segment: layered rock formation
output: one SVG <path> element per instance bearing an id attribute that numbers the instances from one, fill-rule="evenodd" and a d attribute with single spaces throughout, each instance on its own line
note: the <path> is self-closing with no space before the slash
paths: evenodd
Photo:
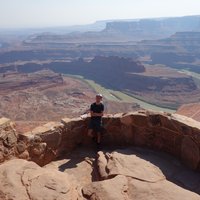
<path id="1" fill-rule="evenodd" d="M 61 75 L 62 74 L 57 74 L 49 70 L 41 70 L 41 71 L 33 73 L 25 74 L 26 73 L 21 74 L 16 72 L 12 73 L 1 73 L 0 76 L 0 95 L 5 94 L 15 91 L 23 90 L 33 88 L 45 89 L 61 85 L 65 82 L 64 81 Z"/>
<path id="2" fill-rule="evenodd" d="M 74 78 L 63 76 L 62 75 L 49 70 L 42 70 L 32 73 L 18 73 L 16 72 L 0 73 L 0 117 L 3 116 L 11 119 L 17 123 L 16 129 L 23 132 L 31 129 L 49 121 L 57 121 L 65 116 L 74 117 L 79 116 L 87 111 L 91 102 L 94 100 L 96 94 L 95 90 L 86 83 L 80 80 Z M 105 99 L 105 111 L 111 113 L 131 111 L 137 110 L 140 107 L 135 103 L 120 102 L 116 98 L 116 102 Z"/>
<path id="3" fill-rule="evenodd" d="M 51 46 L 65 43 L 84 43 L 89 42 L 87 43 L 104 42 L 122 42 L 137 41 L 147 39 L 157 39 L 166 37 L 171 35 L 178 31 L 196 31 L 200 30 L 199 24 L 200 16 L 186 16 L 184 17 L 162 18 L 146 19 L 126 20 L 108 21 L 105 28 L 101 31 L 90 31 L 82 33 L 83 32 L 74 32 L 67 34 L 56 34 L 52 33 L 40 34 L 29 37 L 28 39 L 23 42 L 27 45 L 46 44 L 52 45 Z"/>
<path id="4" fill-rule="evenodd" d="M 130 145 L 146 147 L 167 152 L 179 158 L 188 166 L 195 170 L 199 170 L 200 159 L 199 140 L 199 132 L 200 124 L 196 121 L 186 117 L 176 114 L 172 114 L 156 113 L 148 111 L 139 111 L 134 113 L 124 114 L 118 114 L 104 117 L 104 124 L 106 132 L 103 138 L 103 146 L 125 146 Z M 89 118 L 84 119 L 78 118 L 71 119 L 66 118 L 59 122 L 50 122 L 27 133 L 15 137 L 18 138 L 18 143 L 24 143 L 26 147 L 22 150 L 27 150 L 29 154 L 29 160 L 33 160 L 42 166 L 48 163 L 56 157 L 72 150 L 77 147 L 81 143 L 84 145 L 89 145 L 90 141 L 86 136 L 87 130 L 87 126 Z M 10 123 L 8 119 L 2 118 L 2 130 L 10 130 L 14 135 L 14 130 L 11 125 L 8 128 L 7 123 Z M 14 143 L 12 141 L 12 145 L 16 144 L 16 138 Z M 9 142 L 9 139 L 5 140 Z"/>
<path id="5" fill-rule="evenodd" d="M 191 76 L 176 71 L 176 70 L 162 66 L 143 65 L 141 62 L 132 59 L 115 56 L 110 56 L 106 57 L 102 56 L 97 56 L 90 60 L 91 61 L 80 59 L 69 61 L 48 62 L 40 63 L 22 63 L 17 66 L 12 65 L 0 68 L 3 72 L 7 67 L 7 70 L 15 70 L 15 69 L 21 73 L 28 73 L 37 72 L 38 70 L 49 69 L 57 73 L 76 75 L 79 75 L 86 79 L 92 80 L 106 88 L 123 92 L 131 96 L 135 96 L 140 99 L 159 106 L 176 109 L 182 104 L 191 103 L 198 101 L 200 97 L 198 85 Z M 189 96 L 193 98 L 188 98 Z"/>
<path id="6" fill-rule="evenodd" d="M 81 59 L 74 59 L 73 61 L 69 62 L 69 60 L 63 62 L 63 61 L 59 62 L 53 61 L 55 62 L 48 61 L 50 62 L 36 62 L 38 63 L 30 62 L 22 62 L 16 66 L 14 65 L 9 65 L 2 67 L 0 67 L 0 72 L 3 73 L 7 70 L 8 71 L 17 71 L 21 73 L 30 73 L 35 72 L 46 69 L 49 69 L 59 73 L 69 74 L 80 75 L 87 77 L 91 79 L 92 74 L 94 77 L 97 70 L 100 75 L 105 75 L 108 73 L 115 71 L 116 72 L 112 75 L 115 76 L 115 77 L 126 72 L 144 72 L 145 70 L 144 66 L 138 61 L 134 60 L 130 58 L 127 58 L 115 56 L 97 56 L 88 62 Z"/>
<path id="7" fill-rule="evenodd" d="M 91 102 L 95 95 L 94 91 L 88 87 L 88 85 L 76 80 L 69 78 L 62 77 L 61 75 L 53 72 L 49 70 L 43 70 L 33 73 L 14 73 L 8 73 L 0 74 L 0 116 L 4 116 L 13 120 L 23 122 L 27 121 L 31 122 L 38 121 L 42 122 L 45 121 L 58 120 L 64 116 L 69 115 L 70 117 L 81 114 L 87 110 L 89 102 Z"/>
<path id="8" fill-rule="evenodd" d="M 5 133 L 8 139 L 1 134 L 2 149 L 8 149 L 9 153 L 9 157 L 3 154 L 3 158 L 1 162 L 15 158 L 22 158 L 23 160 L 15 159 L 4 163 L 0 165 L 0 180 L 4 180 L 0 185 L 0 194 L 2 199 L 43 199 L 45 195 L 49 199 L 63 199 L 67 198 L 72 199 L 135 199 L 186 199 L 198 200 L 200 192 L 199 178 L 200 162 L 200 123 L 191 119 L 177 114 L 157 113 L 149 111 L 139 111 L 134 113 L 110 115 L 105 116 L 103 120 L 106 131 L 104 132 L 102 144 L 104 148 L 104 152 L 98 152 L 97 158 L 85 158 L 92 155 L 86 152 L 83 159 L 75 157 L 82 154 L 86 151 L 82 148 L 92 149 L 93 144 L 90 138 L 86 137 L 87 131 L 87 126 L 89 118 L 66 118 L 59 122 L 50 122 L 29 132 L 22 134 L 16 134 L 13 126 L 9 120 L 4 118 L 1 119 L 1 133 Z M 174 156 L 183 162 L 186 166 L 198 172 L 192 172 L 185 168 L 174 158 L 160 152 L 166 152 Z M 72 154 L 71 160 L 65 161 L 61 160 L 67 158 Z M 96 173 L 90 181 L 90 174 Z M 42 166 L 46 165 L 43 169 L 35 164 L 36 163 Z M 72 153 L 76 149 L 80 149 L 78 152 Z M 15 139 L 10 140 L 8 136 Z M 62 172 L 54 170 L 57 169 Z"/>
<path id="9" fill-rule="evenodd" d="M 156 19 L 144 19 L 132 21 L 125 22 L 121 21 L 111 22 L 107 23 L 105 30 L 102 32 L 105 32 L 112 35 L 116 37 L 118 36 L 120 39 L 120 36 L 126 38 L 130 40 L 135 40 L 154 39 L 163 38 L 169 36 L 174 33 L 178 31 L 183 31 L 200 30 L 199 22 L 200 18 L 199 16 L 191 16 L 189 17 L 167 18 L 154 20 Z"/>
<path id="10" fill-rule="evenodd" d="M 141 146 L 167 152 L 179 158 L 188 166 L 193 169 L 198 170 L 200 169 L 199 132 L 200 124 L 196 121 L 191 119 L 177 114 L 172 114 L 153 113 L 146 111 L 141 111 L 133 113 L 112 115 L 104 118 L 104 124 L 106 131 L 103 142 L 103 146 L 126 146 L 128 145 Z M 67 118 L 58 123 L 53 122 L 37 128 L 25 134 L 20 134 L 22 139 L 27 144 L 27 148 L 29 152 L 29 159 L 32 160 L 41 165 L 48 163 L 54 158 L 77 147 L 81 143 L 84 145 L 89 145 L 90 141 L 86 136 L 87 130 L 88 118 L 84 119 L 79 118 L 69 119 Z"/>
<path id="11" fill-rule="evenodd" d="M 152 64 L 161 64 L 175 68 L 181 70 L 183 69 L 191 71 L 198 73 L 200 72 L 199 68 L 200 48 L 200 31 L 197 32 L 193 31 L 189 31 L 187 32 L 178 32 L 174 34 L 170 37 L 165 39 L 160 40 L 156 40 L 144 41 L 140 43 L 143 47 L 143 44 L 148 49 L 151 51 L 151 58 Z"/>

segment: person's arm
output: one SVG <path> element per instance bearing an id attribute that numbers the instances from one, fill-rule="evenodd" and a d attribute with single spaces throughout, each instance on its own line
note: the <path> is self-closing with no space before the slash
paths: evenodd
<path id="1" fill-rule="evenodd" d="M 96 115 L 95 114 L 94 112 L 90 110 L 90 113 L 91 117 Z"/>
<path id="2" fill-rule="evenodd" d="M 90 115 L 91 117 L 96 116 L 93 110 L 93 104 L 91 104 L 90 109 Z"/>

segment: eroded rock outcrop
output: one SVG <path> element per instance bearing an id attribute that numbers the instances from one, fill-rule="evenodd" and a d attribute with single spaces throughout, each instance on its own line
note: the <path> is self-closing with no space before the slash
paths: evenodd
<path id="1" fill-rule="evenodd" d="M 103 158 L 102 152 L 99 152 L 98 162 L 102 164 L 102 159 L 106 159 L 108 163 L 104 166 L 107 172 L 107 176 L 105 178 L 105 173 L 102 173 L 103 166 L 99 165 L 100 174 L 103 180 L 98 182 L 94 182 L 88 185 L 83 187 L 83 195 L 88 199 L 103 199 L 116 200 L 129 199 L 144 200 L 148 199 L 153 200 L 162 200 L 169 199 L 173 200 L 180 199 L 188 200 L 189 199 L 198 200 L 200 197 L 196 194 L 190 191 L 186 190 L 167 180 L 170 177 L 166 177 L 163 173 L 155 164 L 151 163 L 155 159 L 146 160 L 139 156 L 136 156 L 133 151 L 115 152 L 103 154 L 106 158 Z M 131 153 L 132 155 L 128 154 Z"/>
<path id="2" fill-rule="evenodd" d="M 166 152 L 175 156 L 182 160 L 186 165 L 195 170 L 200 170 L 200 123 L 192 119 L 176 114 L 158 113 L 147 111 L 132 112 L 134 113 L 110 115 L 104 117 L 103 122 L 106 130 L 103 136 L 103 145 L 111 147 L 124 146 L 139 146 Z M 48 123 L 43 126 L 35 128 L 33 131 L 19 135 L 17 146 L 20 158 L 24 158 L 32 160 L 42 166 L 48 163 L 55 158 L 72 150 L 81 144 L 87 146 L 91 146 L 91 140 L 87 136 L 87 127 L 89 118 L 81 119 L 83 118 L 76 118 L 72 119 L 66 118 L 59 122 L 52 122 Z"/>
<path id="3" fill-rule="evenodd" d="M 61 173 L 61 172 L 54 170 L 47 170 L 38 166 L 38 165 L 33 162 L 29 162 L 25 160 L 18 159 L 14 159 L 7 162 L 0 166 L 0 198 L 3 200 L 11 199 L 14 200 L 29 200 L 33 199 L 38 200 L 45 199 L 52 200 L 56 199 L 63 200 L 67 199 L 74 200 L 78 200 L 80 195 L 78 189 L 78 183 L 70 175 Z"/>
<path id="4" fill-rule="evenodd" d="M 108 149 L 97 153 L 97 159 L 94 155 L 87 157 L 91 154 L 87 152 L 81 156 L 83 148 L 90 149 L 93 144 L 90 138 L 87 137 L 87 125 L 90 118 L 76 118 L 72 119 L 66 118 L 59 122 L 50 122 L 27 133 L 21 134 L 16 133 L 13 125 L 9 119 L 3 118 L 0 121 L 1 134 L 7 137 L 1 137 L 2 142 L 1 147 L 8 150 L 10 156 L 3 155 L 2 161 L 10 160 L 0 165 L 0 198 L 4 200 L 11 199 L 15 200 L 32 199 L 85 199 L 104 199 L 113 200 L 134 199 L 138 200 L 145 199 L 154 199 L 158 200 L 163 199 L 184 199 L 199 200 L 200 188 L 199 172 L 200 168 L 200 123 L 189 118 L 176 114 L 158 113 L 147 111 L 139 111 L 132 113 L 124 114 L 108 115 L 103 118 L 105 130 L 103 137 L 103 146 Z M 188 168 L 184 168 L 174 157 L 168 157 L 160 152 L 166 152 L 176 157 L 192 169 L 197 171 L 190 172 Z M 69 158 L 70 152 L 73 154 L 73 149 L 81 149 Z M 125 147 L 125 150 L 119 150 L 119 147 Z M 15 157 L 23 159 L 11 159 Z M 40 167 L 36 164 L 46 167 Z"/>
<path id="5" fill-rule="evenodd" d="M 14 123 L 9 120 L 10 119 L 4 118 L 0 118 L 0 162 L 4 162 L 6 160 L 11 158 L 17 154 L 18 147 L 17 142 L 18 135 L 17 134 L 14 128 Z"/>
<path id="6" fill-rule="evenodd" d="M 148 199 L 153 200 L 163 200 L 168 199 L 172 200 L 181 199 L 187 200 L 189 199 L 198 200 L 200 197 L 196 194 L 190 191 L 183 188 L 184 184 L 190 180 L 188 178 L 186 182 L 183 177 L 183 173 L 187 174 L 186 171 L 182 171 L 182 170 L 178 163 L 173 163 L 175 160 L 165 157 L 165 155 L 156 155 L 155 152 L 151 152 L 146 150 L 142 151 L 141 149 L 127 149 L 125 150 L 117 150 L 114 152 L 108 153 L 98 152 L 98 160 L 97 158 L 99 172 L 102 179 L 102 181 L 94 182 L 83 187 L 82 191 L 84 196 L 88 199 L 105 199 L 114 200 L 129 199 L 144 200 Z M 198 184 L 194 186 L 195 184 L 192 186 L 195 187 L 197 193 L 200 188 Z M 173 182 L 180 183 L 178 184 L 183 186 L 181 187 Z M 196 181 L 193 175 L 193 183 Z M 165 161 L 168 159 L 170 159 L 170 162 Z M 164 156 L 161 160 L 160 156 Z"/>
<path id="7" fill-rule="evenodd" d="M 83 188 L 83 193 L 86 197 L 86 198 L 90 200 L 96 199 L 123 200 L 127 199 L 144 200 L 168 200 L 166 199 L 174 200 L 181 199 L 186 200 L 190 199 L 193 200 L 197 200 L 199 199 L 199 195 L 183 189 L 170 182 L 166 181 L 161 181 L 157 183 L 152 184 L 147 182 L 142 182 L 136 179 L 127 178 L 127 177 L 120 175 L 119 175 L 111 179 L 106 180 L 99 182 L 95 182 L 88 186 Z"/>

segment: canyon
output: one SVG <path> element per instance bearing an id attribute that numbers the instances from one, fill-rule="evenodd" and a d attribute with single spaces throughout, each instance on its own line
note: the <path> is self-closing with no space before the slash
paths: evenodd
<path id="1" fill-rule="evenodd" d="M 24 30 L 15 34 L 0 32 L 0 84 L 0 200 L 30 200 L 55 199 L 62 200 L 66 199 L 77 200 L 126 200 L 130 199 L 143 200 L 172 200 L 183 199 L 200 200 L 200 121 L 199 109 L 200 89 L 199 63 L 200 57 L 200 16 L 188 16 L 184 17 L 126 20 L 111 20 L 99 22 L 91 25 L 61 28 L 50 28 L 38 30 Z M 103 119 L 102 143 L 100 147 L 87 135 L 89 120 L 89 106 L 93 101 L 97 92 L 103 93 L 103 102 L 105 106 L 105 113 Z M 134 102 L 142 102 L 160 109 L 169 108 L 171 113 L 146 109 Z"/>
<path id="2" fill-rule="evenodd" d="M 68 74 L 81 76 L 87 80 L 92 80 L 97 83 L 108 89 L 119 91 L 131 96 L 135 96 L 150 103 L 163 107 L 176 109 L 183 104 L 192 103 L 196 102 L 200 99 L 199 86 L 191 76 L 177 71 L 173 69 L 159 65 L 147 65 L 133 59 L 114 56 L 107 57 L 99 56 L 87 61 L 81 59 L 77 59 L 73 61 L 55 61 L 36 63 L 38 62 L 29 62 L 16 65 L 10 65 L 5 67 L 1 67 L 0 71 L 2 74 L 9 71 L 16 71 L 20 73 L 34 73 L 41 70 L 48 69 L 63 75 Z"/>
<path id="3" fill-rule="evenodd" d="M 36 126 L 49 121 L 56 121 L 65 116 L 73 117 L 77 117 L 86 113 L 87 113 L 90 105 L 95 99 L 96 91 L 82 81 L 61 75 L 50 70 L 43 70 L 33 73 L 24 73 L 12 72 L 0 74 L 0 116 L 11 118 L 12 120 L 16 122 L 18 130 L 23 131 L 28 130 Z M 114 101 L 105 99 L 104 101 L 106 112 L 110 113 L 123 112 L 127 110 L 131 110 L 133 111 L 139 109 L 139 105 L 133 103 Z"/>
<path id="4" fill-rule="evenodd" d="M 138 99 L 158 106 L 175 110 L 179 108 L 182 104 L 195 103 L 199 101 L 199 97 L 200 79 L 198 75 L 199 71 L 199 58 L 200 53 L 199 38 L 199 16 L 187 16 L 183 17 L 148 19 L 108 21 L 100 23 L 103 30 L 74 32 L 58 33 L 53 32 L 35 33 L 24 36 L 19 40 L 0 49 L 0 73 L 6 73 L 12 71 L 22 73 L 31 73 L 46 69 L 49 69 L 60 74 L 77 75 L 82 77 L 87 80 L 91 80 L 108 89 L 119 91 Z"/>

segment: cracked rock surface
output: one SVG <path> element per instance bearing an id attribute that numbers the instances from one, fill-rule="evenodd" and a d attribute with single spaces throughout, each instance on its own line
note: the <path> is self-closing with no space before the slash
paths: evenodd
<path id="1" fill-rule="evenodd" d="M 105 149 L 96 153 L 92 148 L 81 147 L 76 149 L 69 154 L 62 157 L 50 163 L 43 167 L 39 166 L 33 162 L 20 159 L 14 159 L 6 162 L 0 165 L 0 200 L 64 200 L 68 199 L 75 200 L 133 200 L 175 200 L 179 199 L 184 200 L 200 200 L 200 174 L 189 169 L 183 165 L 175 158 L 167 154 L 153 151 L 148 149 L 136 148 L 117 149 L 113 150 Z"/>
<path id="2" fill-rule="evenodd" d="M 17 159 L 8 161 L 0 166 L 0 194 L 2 193 L 4 196 L 0 199 L 5 200 L 49 200 L 64 200 L 69 199 L 73 200 L 75 199 L 79 199 L 79 190 L 78 183 L 73 177 L 68 174 L 60 172 L 56 170 L 47 170 L 40 167 L 36 164 L 32 162 L 29 162 L 25 160 Z"/>

